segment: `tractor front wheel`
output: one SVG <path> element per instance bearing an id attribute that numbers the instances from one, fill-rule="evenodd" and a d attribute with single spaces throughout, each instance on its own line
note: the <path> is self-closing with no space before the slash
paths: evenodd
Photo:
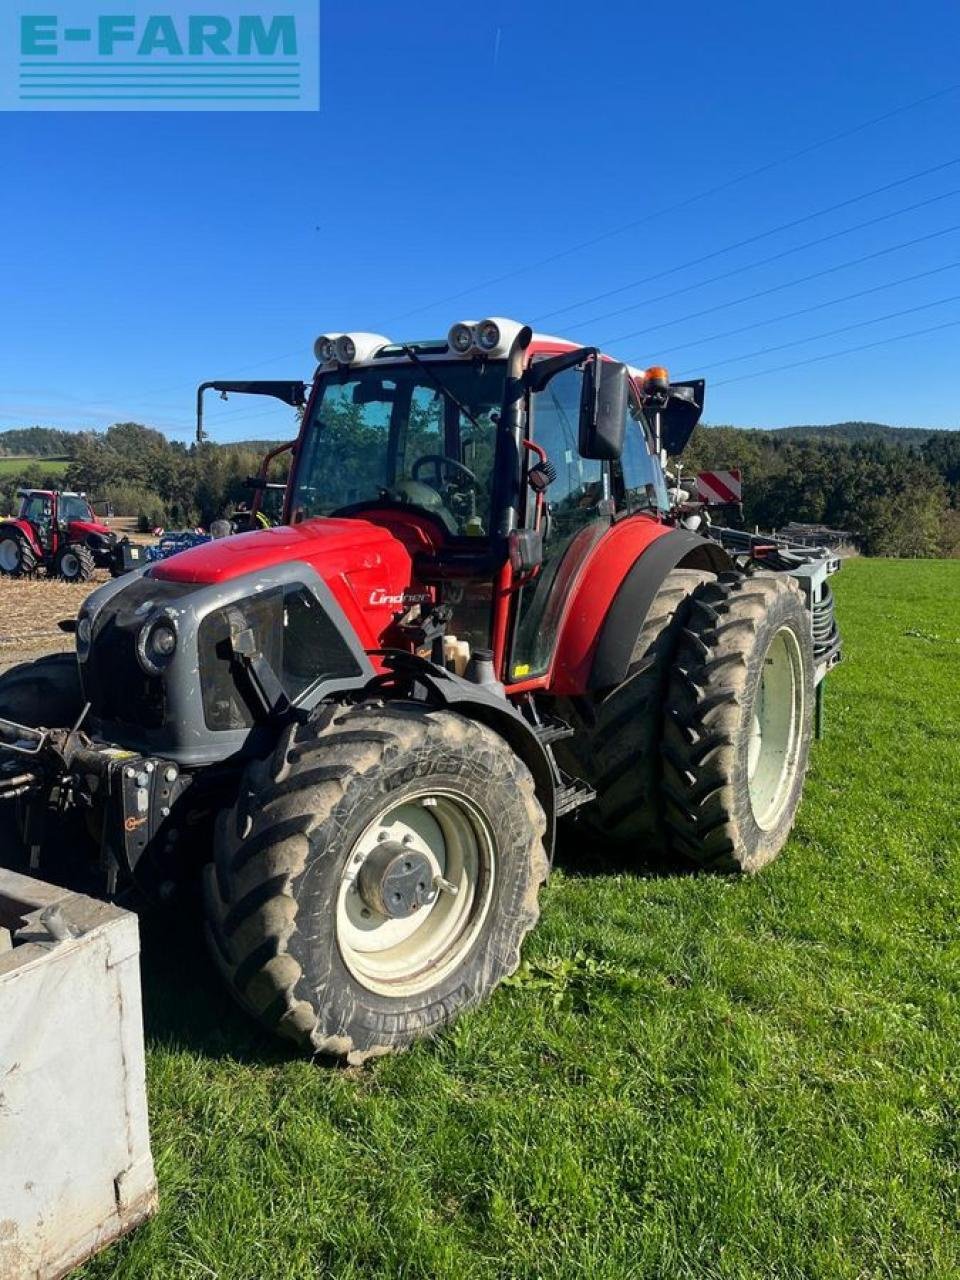
<path id="1" fill-rule="evenodd" d="M 37 567 L 37 556 L 27 541 L 21 534 L 7 533 L 0 537 L 0 571 L 4 576 L 25 577 L 32 575 Z"/>
<path id="2" fill-rule="evenodd" d="M 311 1051 L 357 1063 L 408 1045 L 448 1024 L 460 1011 L 479 1002 L 519 964 L 520 945 L 538 918 L 538 891 L 549 869 L 543 843 L 545 821 L 530 773 L 502 739 L 488 728 L 454 713 L 401 704 L 340 709 L 332 718 L 290 728 L 271 759 L 249 766 L 236 805 L 218 820 L 214 865 L 206 870 L 207 929 L 213 953 L 236 998 L 263 1023 Z"/>
<path id="3" fill-rule="evenodd" d="M 94 555 L 90 548 L 81 544 L 70 544 L 61 549 L 55 557 L 53 569 L 55 576 L 66 582 L 87 582 L 92 577 L 96 567 Z"/>
<path id="4" fill-rule="evenodd" d="M 663 780 L 667 826 L 674 851 L 700 866 L 711 870 L 755 872 L 776 857 L 789 835 L 802 792 L 812 734 L 814 693 L 812 641 L 809 616 L 799 586 L 790 576 L 759 573 L 749 577 L 730 572 L 698 589 L 672 665 L 663 746 Z"/>

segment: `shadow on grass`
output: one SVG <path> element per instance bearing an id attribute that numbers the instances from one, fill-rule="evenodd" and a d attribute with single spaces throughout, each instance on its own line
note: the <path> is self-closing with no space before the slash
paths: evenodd
<path id="1" fill-rule="evenodd" d="M 568 876 L 574 878 L 593 878 L 607 876 L 628 875 L 643 879 L 677 878 L 696 875 L 696 868 L 678 858 L 603 840 L 590 832 L 589 828 L 575 817 L 572 821 L 560 823 L 557 836 L 554 866 Z"/>
<path id="2" fill-rule="evenodd" d="M 285 1062 L 298 1055 L 295 1048 L 261 1030 L 249 1015 L 233 1001 L 219 976 L 204 940 L 199 901 L 189 901 L 183 909 L 161 909 L 138 902 L 124 903 L 140 915 L 141 961 L 145 1033 L 148 1048 L 195 1053 L 212 1059 L 227 1059 L 263 1065 Z"/>

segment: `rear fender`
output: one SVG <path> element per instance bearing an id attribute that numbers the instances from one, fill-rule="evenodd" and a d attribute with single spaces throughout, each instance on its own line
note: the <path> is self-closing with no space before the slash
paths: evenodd
<path id="1" fill-rule="evenodd" d="M 637 637 L 656 595 L 669 573 L 678 568 L 703 569 L 717 574 L 736 567 L 726 551 L 718 544 L 687 530 L 673 529 L 668 535 L 649 546 L 628 571 L 600 627 L 587 687 L 592 692 L 614 688 L 626 678 Z"/>
<path id="2" fill-rule="evenodd" d="M 42 556 L 43 552 L 42 548 L 36 537 L 34 529 L 29 522 L 18 519 L 0 520 L 0 537 L 13 531 L 21 536 L 38 556 Z"/>
<path id="3" fill-rule="evenodd" d="M 579 577 L 562 625 L 549 691 L 560 696 L 576 696 L 617 686 L 625 678 L 638 632 L 665 577 L 677 567 L 703 568 L 719 573 L 734 566 L 722 547 L 693 533 L 643 518 L 629 520 L 615 526 L 597 545 Z"/>

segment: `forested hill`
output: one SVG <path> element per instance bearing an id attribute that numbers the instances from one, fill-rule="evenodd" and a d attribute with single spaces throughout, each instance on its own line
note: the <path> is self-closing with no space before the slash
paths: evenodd
<path id="1" fill-rule="evenodd" d="M 731 428 L 745 433 L 772 434 L 794 440 L 803 439 L 826 442 L 834 441 L 846 444 L 879 442 L 913 448 L 919 447 L 932 437 L 942 434 L 947 428 L 922 428 L 893 426 L 879 423 L 857 421 L 818 425 L 797 425 L 773 429 Z"/>
<path id="2" fill-rule="evenodd" d="M 0 456 L 11 457 L 27 456 L 43 458 L 74 456 L 79 433 L 64 430 L 39 427 L 38 426 L 11 429 L 0 432 Z"/>
<path id="3" fill-rule="evenodd" d="M 695 430 L 682 462 L 686 474 L 704 469 L 741 468 L 743 475 L 744 513 L 747 526 L 774 530 L 791 521 L 816 522 L 855 533 L 867 554 L 894 556 L 960 556 L 960 430 L 933 432 L 856 423 L 824 428 L 797 428 L 765 431 L 703 426 Z"/>

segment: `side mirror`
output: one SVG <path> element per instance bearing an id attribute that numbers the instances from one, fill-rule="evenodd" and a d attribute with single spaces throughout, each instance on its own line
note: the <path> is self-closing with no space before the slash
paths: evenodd
<path id="1" fill-rule="evenodd" d="M 680 457 L 703 413 L 705 384 L 702 379 L 688 382 L 672 383 L 666 405 L 659 410 L 660 422 L 660 444 L 670 457 Z"/>
<path id="2" fill-rule="evenodd" d="M 602 359 L 599 354 L 594 354 L 588 360 L 584 370 L 582 385 L 579 427 L 579 452 L 584 459 L 614 460 L 620 457 L 623 448 L 629 400 L 629 387 L 627 367 L 621 363 Z"/>

